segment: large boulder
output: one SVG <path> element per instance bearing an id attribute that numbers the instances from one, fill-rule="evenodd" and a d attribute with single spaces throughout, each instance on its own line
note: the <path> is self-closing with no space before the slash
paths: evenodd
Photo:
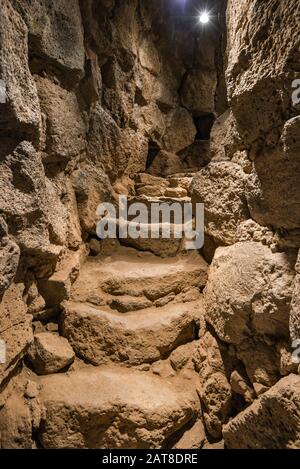
<path id="1" fill-rule="evenodd" d="M 229 109 L 216 119 L 211 130 L 210 147 L 210 156 L 215 160 L 228 160 L 232 158 L 241 145 L 240 137 L 239 136 L 235 119 L 233 114 L 231 110 Z"/>
<path id="2" fill-rule="evenodd" d="M 41 0 L 43 1 L 35 0 L 25 3 L 21 0 L 12 0 L 13 5 L 20 13 L 23 17 L 28 27 L 29 33 L 29 48 L 31 55 L 38 59 L 42 59 L 43 68 L 49 68 L 52 72 L 56 67 L 56 72 L 70 85 L 74 86 L 84 75 L 85 56 L 83 30 L 79 2 L 78 0 Z M 39 61 L 35 60 L 35 67 L 39 68 Z"/>
<path id="3" fill-rule="evenodd" d="M 158 152 L 148 170 L 151 175 L 156 176 L 165 177 L 174 174 L 178 173 L 183 172 L 183 166 L 181 160 L 179 156 L 173 153 L 162 150 Z"/>
<path id="4" fill-rule="evenodd" d="M 226 447 L 230 449 L 300 449 L 300 418 L 299 414 L 300 398 L 300 377 L 292 374 L 280 381 L 244 411 L 239 414 L 224 427 L 223 432 Z"/>
<path id="5" fill-rule="evenodd" d="M 300 200 L 300 191 L 298 181 L 298 175 L 300 171 L 300 117 L 296 117 L 287 121 L 284 126 L 279 146 L 275 149 L 271 151 L 265 151 L 256 158 L 253 165 L 253 170 L 248 179 L 246 185 L 246 196 L 252 218 L 262 225 L 268 225 L 280 230 L 284 229 L 288 231 L 297 230 L 300 225 L 300 212 L 299 208 Z M 298 246 L 300 242 L 298 238 Z"/>
<path id="6" fill-rule="evenodd" d="M 97 209 L 100 204 L 111 200 L 112 188 L 109 179 L 103 170 L 94 166 L 91 164 L 85 163 L 87 164 L 81 164 L 72 174 L 72 183 L 75 192 L 80 222 L 83 231 L 96 234 L 96 226 L 99 220 L 97 213 Z"/>
<path id="7" fill-rule="evenodd" d="M 45 157 L 47 162 L 52 163 L 65 164 L 74 157 L 80 155 L 84 150 L 86 145 L 85 138 L 85 126 L 81 116 L 77 99 L 75 94 L 64 89 L 46 78 L 37 77 L 36 82 L 41 104 L 41 109 L 45 117 L 45 138 Z"/>
<path id="8" fill-rule="evenodd" d="M 197 69 L 195 68 L 188 72 L 185 77 L 180 92 L 182 105 L 192 113 L 213 113 L 215 109 L 215 96 L 217 85 L 217 80 L 216 71 L 213 69 Z"/>
<path id="9" fill-rule="evenodd" d="M 197 132 L 191 115 L 186 109 L 178 107 L 170 112 L 168 116 L 167 121 L 166 130 L 163 138 L 164 148 L 165 150 L 176 153 L 184 149 L 189 146 L 194 142 Z"/>
<path id="10" fill-rule="evenodd" d="M 274 0 L 269 0 L 267 4 L 254 0 L 251 4 L 244 0 L 229 0 L 227 10 L 227 68 L 226 77 L 229 101 L 245 144 L 249 146 L 255 144 L 255 150 L 263 146 L 272 146 L 277 144 L 281 127 L 290 114 L 291 98 L 291 83 L 297 72 L 299 36 L 299 23 L 298 19 L 300 6 L 298 0 L 292 0 L 287 3 Z M 278 31 L 285 31 L 284 36 Z"/>
<path id="11" fill-rule="evenodd" d="M 184 393 L 177 389 L 174 385 L 154 376 L 139 371 L 116 367 L 107 368 L 89 368 L 64 375 L 53 375 L 42 379 L 41 400 L 45 407 L 46 415 L 39 432 L 39 438 L 44 448 L 51 449 L 71 448 L 110 449 L 131 449 L 159 448 L 163 447 L 165 441 L 190 422 L 196 419 L 199 408 L 199 400 L 192 391 Z"/>
<path id="12" fill-rule="evenodd" d="M 0 102 L 0 124 L 6 126 L 6 130 L 10 130 L 16 132 L 23 132 L 32 137 L 37 138 L 39 132 L 40 122 L 40 106 L 34 81 L 30 73 L 28 62 L 28 33 L 26 25 L 21 17 L 13 8 L 9 0 L 2 0 L 1 5 L 1 14 L 0 37 L 1 48 L 0 63 L 0 80 L 3 80 L 5 96 Z"/>
<path id="13" fill-rule="evenodd" d="M 206 319 L 214 328 L 220 339 L 226 342 L 237 344 L 241 343 L 248 334 L 265 334 L 275 337 L 289 337 L 289 318 L 294 276 L 295 253 L 274 253 L 267 247 L 255 242 L 245 242 L 226 247 L 218 248 L 209 272 L 209 277 L 205 292 L 205 301 Z"/>
<path id="14" fill-rule="evenodd" d="M 161 70 L 161 65 L 160 60 L 157 49 L 154 45 L 153 41 L 149 38 L 145 37 L 140 44 L 138 49 L 139 59 L 141 66 L 152 74 L 158 76 Z"/>
<path id="15" fill-rule="evenodd" d="M 56 259 L 66 241 L 67 221 L 67 216 L 63 205 L 52 181 L 46 177 L 39 153 L 34 148 L 30 142 L 22 142 L 13 152 L 0 162 L 0 185 L 1 189 L 0 200 L 0 209 L 8 224 L 10 234 L 14 236 L 23 253 L 38 254 L 45 259 Z"/>
<path id="16" fill-rule="evenodd" d="M 300 340 L 300 255 L 299 253 L 298 258 L 296 265 L 296 274 L 295 278 L 293 295 L 291 308 L 290 321 L 290 335 L 292 340 Z"/>
<path id="17" fill-rule="evenodd" d="M 191 190 L 193 202 L 204 203 L 205 217 L 205 231 L 210 236 L 219 244 L 225 245 L 234 243 L 239 225 L 249 218 L 249 214 L 245 196 L 245 174 L 240 165 L 232 162 L 221 161 L 223 162 L 212 162 L 195 175 L 193 180 Z"/>
<path id="18" fill-rule="evenodd" d="M 1 296 L 4 292 L 10 285 L 14 279 L 18 269 L 20 254 L 20 250 L 16 243 L 8 235 L 8 228 L 3 218 L 0 216 L 0 294 Z"/>
<path id="19" fill-rule="evenodd" d="M 35 431 L 39 428 L 42 414 L 42 410 L 38 400 L 39 388 L 38 383 L 28 378 L 28 370 L 23 370 L 18 375 L 12 378 L 1 394 L 0 423 L 0 449 L 36 449 L 36 443 L 34 440 Z"/>
<path id="20" fill-rule="evenodd" d="M 114 179 L 123 172 L 127 165 L 127 157 L 121 149 L 122 141 L 122 135 L 121 130 L 111 115 L 98 104 L 92 112 L 90 118 L 88 138 L 88 148 L 89 154 L 95 163 L 101 166 L 106 173 L 112 178 Z"/>
<path id="21" fill-rule="evenodd" d="M 32 327 L 31 325 L 32 317 L 27 314 L 27 309 L 23 300 L 24 286 L 22 283 L 13 283 L 4 294 L 0 301 L 0 328 L 1 348 L 0 373 L 0 386 L 10 375 L 18 365 L 25 354 L 32 340 Z"/>
<path id="22" fill-rule="evenodd" d="M 213 438 L 218 438 L 222 437 L 222 425 L 228 421 L 231 409 L 232 401 L 232 392 L 230 384 L 227 378 L 228 371 L 227 367 L 228 363 L 224 359 L 224 353 L 226 356 L 226 348 L 220 343 L 216 339 L 210 332 L 206 332 L 198 343 L 193 357 L 197 371 L 199 371 L 200 389 L 200 395 L 203 411 L 203 416 L 207 431 Z"/>
<path id="23" fill-rule="evenodd" d="M 28 352 L 29 359 L 36 373 L 40 375 L 46 375 L 56 373 L 62 370 L 72 363 L 75 358 L 75 354 L 73 350 L 66 339 L 57 335 L 48 332 L 35 334 L 33 343 Z"/>

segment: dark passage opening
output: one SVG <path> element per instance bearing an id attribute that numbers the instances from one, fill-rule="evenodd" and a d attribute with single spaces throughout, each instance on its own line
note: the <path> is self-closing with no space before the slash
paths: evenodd
<path id="1" fill-rule="evenodd" d="M 148 154 L 146 166 L 146 169 L 149 169 L 158 153 L 159 153 L 160 149 L 156 142 L 155 142 L 151 140 L 148 145 Z"/>
<path id="2" fill-rule="evenodd" d="M 203 140 L 205 141 L 210 140 L 211 131 L 213 124 L 215 120 L 215 117 L 213 113 L 205 113 L 205 114 L 193 116 L 194 123 L 196 127 L 197 131 L 196 137 L 195 141 Z"/>

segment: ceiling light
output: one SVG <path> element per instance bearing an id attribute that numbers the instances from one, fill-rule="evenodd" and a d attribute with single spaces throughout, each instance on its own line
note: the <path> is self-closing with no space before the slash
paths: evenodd
<path id="1" fill-rule="evenodd" d="M 199 19 L 200 23 L 205 24 L 206 24 L 210 21 L 210 17 L 208 12 L 205 11 L 200 14 Z"/>

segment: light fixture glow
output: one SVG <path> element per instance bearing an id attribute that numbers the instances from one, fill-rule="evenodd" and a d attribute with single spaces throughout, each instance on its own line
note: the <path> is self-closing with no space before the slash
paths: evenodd
<path id="1" fill-rule="evenodd" d="M 205 24 L 206 24 L 210 21 L 210 17 L 208 13 L 208 12 L 205 11 L 200 14 L 199 19 L 200 23 Z"/>

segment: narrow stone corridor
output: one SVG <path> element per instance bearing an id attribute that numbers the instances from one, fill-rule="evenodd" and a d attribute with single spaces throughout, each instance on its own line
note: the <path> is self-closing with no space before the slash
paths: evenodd
<path id="1" fill-rule="evenodd" d="M 300 57 L 299 0 L 206 0 L 0 0 L 0 449 L 195 450 L 248 449 L 300 449 L 300 183 Z M 105 237 L 104 228 L 115 233 Z"/>

